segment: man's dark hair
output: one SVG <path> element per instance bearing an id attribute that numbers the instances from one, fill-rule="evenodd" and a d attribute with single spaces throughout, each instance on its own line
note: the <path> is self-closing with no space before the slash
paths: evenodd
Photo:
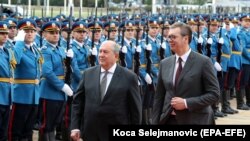
<path id="1" fill-rule="evenodd" d="M 170 29 L 179 28 L 180 28 L 181 33 L 179 33 L 183 36 L 188 36 L 189 45 L 191 43 L 192 37 L 192 31 L 190 26 L 184 23 L 180 22 L 177 22 L 170 26 Z"/>

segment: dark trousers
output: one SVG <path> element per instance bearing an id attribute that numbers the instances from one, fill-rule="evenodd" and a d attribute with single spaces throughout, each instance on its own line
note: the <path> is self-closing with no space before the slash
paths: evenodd
<path id="1" fill-rule="evenodd" d="M 242 70 L 240 78 L 240 88 L 242 89 L 248 87 L 250 84 L 250 65 L 244 64 L 242 66 Z"/>
<path id="2" fill-rule="evenodd" d="M 240 71 L 235 68 L 229 67 L 228 75 L 227 84 L 227 89 L 231 89 L 235 87 L 237 83 L 236 84 L 238 76 Z"/>
<path id="3" fill-rule="evenodd" d="M 56 127 L 57 126 L 61 123 L 64 111 L 65 101 L 54 100 L 50 100 L 41 98 L 41 108 L 43 108 L 39 111 L 42 111 L 42 124 L 40 129 L 39 132 L 41 135 L 45 133 L 47 133 L 54 132 Z"/>
<path id="4" fill-rule="evenodd" d="M 143 86 L 144 94 L 143 105 L 143 109 L 144 109 L 152 108 L 153 107 L 153 103 L 154 97 L 155 94 L 153 89 L 148 87 L 149 86 L 145 85 Z"/>
<path id="5" fill-rule="evenodd" d="M 12 141 L 21 140 L 26 139 L 24 140 L 32 141 L 33 128 L 36 118 L 38 107 L 38 105 L 32 104 L 25 104 L 13 103 L 12 106 L 12 108 L 9 120 L 8 139 L 8 141 Z"/>
<path id="6" fill-rule="evenodd" d="M 10 112 L 10 106 L 8 105 L 0 105 L 0 141 L 6 141 L 7 139 L 8 123 Z"/>
<path id="7" fill-rule="evenodd" d="M 174 115 L 170 115 L 168 119 L 166 120 L 165 125 L 177 125 L 178 123 L 175 116 Z"/>

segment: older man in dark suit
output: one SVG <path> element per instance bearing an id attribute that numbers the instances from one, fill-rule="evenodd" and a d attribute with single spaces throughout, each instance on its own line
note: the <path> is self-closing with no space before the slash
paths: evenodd
<path id="1" fill-rule="evenodd" d="M 158 124 L 215 124 L 213 112 L 211 105 L 216 102 L 219 98 L 219 85 L 216 77 L 216 73 L 210 59 L 206 57 L 194 52 L 190 50 L 189 43 L 191 42 L 192 34 L 190 27 L 185 24 L 181 23 L 176 23 L 171 26 L 169 33 L 169 41 L 171 48 L 175 53 L 175 55 L 165 59 L 160 63 L 159 77 L 158 80 L 157 89 L 154 101 L 153 112 L 153 123 Z"/>
<path id="2" fill-rule="evenodd" d="M 113 41 L 104 41 L 101 46 L 99 52 L 99 65 L 88 69 L 83 73 L 83 77 L 81 81 L 78 89 L 73 99 L 72 109 L 71 138 L 74 140 L 79 140 L 80 136 L 83 140 L 92 141 L 109 141 L 109 137 L 108 128 L 109 125 L 140 124 L 142 116 L 142 105 L 140 96 L 139 91 L 137 76 L 132 72 L 127 69 L 115 64 L 119 56 L 119 46 Z"/>

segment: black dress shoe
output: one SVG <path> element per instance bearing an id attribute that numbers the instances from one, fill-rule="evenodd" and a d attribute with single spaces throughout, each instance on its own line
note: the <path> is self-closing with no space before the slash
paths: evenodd
<path id="1" fill-rule="evenodd" d="M 224 113 L 229 114 L 234 114 L 234 111 L 233 110 L 229 108 L 225 108 L 225 109 L 220 110 Z"/>
<path id="2" fill-rule="evenodd" d="M 235 113 L 239 113 L 239 111 L 231 108 L 232 107 L 228 107 Z"/>
<path id="3" fill-rule="evenodd" d="M 214 114 L 215 117 L 224 117 L 225 115 L 225 114 L 218 110 L 216 110 Z"/>
<path id="4" fill-rule="evenodd" d="M 250 108 L 245 104 L 241 104 L 243 105 L 237 105 L 237 109 L 242 110 L 250 110 Z"/>

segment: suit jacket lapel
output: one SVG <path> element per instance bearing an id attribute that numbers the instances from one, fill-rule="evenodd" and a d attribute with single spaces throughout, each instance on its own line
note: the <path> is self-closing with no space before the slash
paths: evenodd
<path id="1" fill-rule="evenodd" d="M 188 57 L 185 64 L 183 69 L 178 80 L 178 84 L 177 82 L 178 85 L 182 79 L 188 71 L 190 71 L 192 66 L 194 62 L 193 60 L 194 58 L 194 52 L 191 51 L 191 52 Z"/>
<path id="2" fill-rule="evenodd" d="M 172 57 L 171 59 L 171 63 L 169 63 L 169 69 L 170 73 L 168 75 L 168 80 L 173 80 L 174 74 L 174 70 L 176 62 L 175 63 L 176 58 L 175 60 L 176 57 Z M 172 83 L 171 87 L 172 85 L 172 89 L 174 89 L 174 83 Z M 163 71 L 164 71 L 164 70 L 163 69 Z"/>
<path id="3" fill-rule="evenodd" d="M 96 89 L 96 94 L 95 92 L 96 96 L 95 97 L 97 98 L 100 103 L 101 101 L 100 86 L 100 81 L 101 67 L 100 66 L 96 67 L 96 69 L 94 71 L 94 76 L 95 76 L 97 77 L 93 77 L 93 82 L 98 82 L 97 85 L 94 86 L 96 86 L 95 91 Z"/>
<path id="4" fill-rule="evenodd" d="M 106 97 L 111 94 L 114 89 L 114 88 L 116 85 L 118 83 L 121 72 L 120 73 L 121 69 L 119 65 L 117 65 L 117 66 L 111 80 L 106 92 L 106 93 L 103 99 L 104 101 L 105 97 Z"/>

